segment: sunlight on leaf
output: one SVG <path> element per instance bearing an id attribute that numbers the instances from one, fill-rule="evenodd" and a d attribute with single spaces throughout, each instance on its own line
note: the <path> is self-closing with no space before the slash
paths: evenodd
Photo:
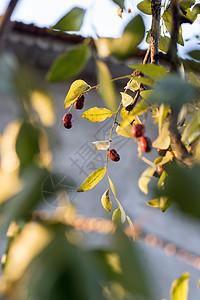
<path id="1" fill-rule="evenodd" d="M 93 188 L 97 183 L 101 181 L 105 174 L 106 170 L 105 168 L 100 168 L 96 170 L 91 173 L 84 181 L 78 189 L 77 192 L 84 192 L 89 190 Z"/>
<path id="2" fill-rule="evenodd" d="M 42 91 L 36 90 L 34 91 L 33 91 L 30 97 L 31 103 L 34 109 L 38 114 L 40 119 L 44 126 L 48 126 L 48 127 L 52 126 L 55 122 L 55 114 L 54 112 L 55 108 L 54 108 L 52 100 L 48 94 Z"/>
<path id="3" fill-rule="evenodd" d="M 188 298 L 188 283 L 190 275 L 186 272 L 187 273 L 183 273 L 182 276 L 175 280 L 173 282 L 171 286 L 170 295 L 171 293 L 171 300 L 187 300 Z"/>
<path id="4" fill-rule="evenodd" d="M 123 92 L 120 92 L 121 96 L 122 96 L 122 100 L 121 100 L 124 107 L 127 107 L 129 105 L 133 102 L 133 98 L 128 94 Z"/>
<path id="5" fill-rule="evenodd" d="M 95 145 L 95 149 L 98 150 L 105 150 L 109 149 L 110 145 L 110 141 L 109 140 L 106 140 L 102 141 L 96 141 L 91 143 Z"/>
<path id="6" fill-rule="evenodd" d="M 138 181 L 138 185 L 140 189 L 144 194 L 148 194 L 148 185 L 156 169 L 156 165 L 155 167 L 148 167 L 141 175 Z"/>
<path id="7" fill-rule="evenodd" d="M 117 107 L 117 103 L 115 87 L 113 82 L 111 81 L 112 79 L 111 74 L 107 66 L 103 61 L 97 60 L 98 76 L 99 85 L 99 89 L 98 90 L 104 101 L 107 107 L 113 111 L 115 111 Z"/>
<path id="8" fill-rule="evenodd" d="M 64 103 L 64 108 L 66 108 L 68 107 L 75 102 L 78 97 L 84 92 L 86 88 L 90 87 L 86 82 L 80 79 L 74 81 L 71 85 L 69 90 L 66 96 Z"/>
<path id="9" fill-rule="evenodd" d="M 34 257 L 38 254 L 48 245 L 51 240 L 51 233 L 43 226 L 33 222 L 27 224 L 24 228 L 20 234 L 14 241 L 12 245 L 8 254 L 8 258 L 7 258 L 9 262 L 6 266 L 4 270 L 5 277 L 9 277 L 9 280 L 15 281 L 20 279 L 24 272 L 27 267 Z"/>
<path id="10" fill-rule="evenodd" d="M 161 132 L 158 137 L 153 143 L 152 146 L 155 148 L 163 149 L 167 149 L 169 146 L 171 141 L 169 132 L 168 128 L 169 124 L 167 123 L 165 123 L 162 128 L 161 131 Z"/>
<path id="11" fill-rule="evenodd" d="M 82 117 L 92 122 L 101 122 L 105 120 L 105 119 L 110 117 L 114 114 L 111 111 L 105 108 L 101 108 L 93 107 L 86 111 L 82 114 Z"/>
<path id="12" fill-rule="evenodd" d="M 109 192 L 110 188 L 108 188 L 104 193 L 101 198 L 101 202 L 104 209 L 108 211 L 111 211 L 112 206 L 112 202 L 110 200 L 109 196 Z"/>

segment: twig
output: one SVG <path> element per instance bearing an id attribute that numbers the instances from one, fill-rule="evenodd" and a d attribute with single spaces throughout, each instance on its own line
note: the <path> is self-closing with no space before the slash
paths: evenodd
<path id="1" fill-rule="evenodd" d="M 5 36 L 7 35 L 10 30 L 11 26 L 10 18 L 19 0 L 10 0 L 10 2 L 3 16 L 0 20 L 0 46 L 2 47 Z"/>

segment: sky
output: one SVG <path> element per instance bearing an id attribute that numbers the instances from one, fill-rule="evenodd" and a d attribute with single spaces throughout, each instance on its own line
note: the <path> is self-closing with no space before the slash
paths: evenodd
<path id="1" fill-rule="evenodd" d="M 137 4 L 142 0 L 126 0 L 125 3 L 126 9 L 130 8 L 132 13 L 124 12 L 122 18 L 118 17 L 117 10 L 118 6 L 112 0 L 19 0 L 11 19 L 21 21 L 28 24 L 33 23 L 36 25 L 43 27 L 49 27 L 53 25 L 70 10 L 75 6 L 87 9 L 85 16 L 83 25 L 80 33 L 84 36 L 90 36 L 95 37 L 96 35 L 106 37 L 120 37 L 126 24 L 136 15 L 141 12 L 137 9 Z M 196 47 L 195 44 L 198 42 L 194 35 L 200 35 L 200 15 L 194 25 L 185 24 L 183 26 L 184 39 L 192 38 L 189 42 L 186 42 L 186 46 L 188 51 Z M 10 1 L 11 0 L 0 0 L 0 15 L 3 14 Z M 145 22 L 146 30 L 150 29 L 151 17 L 141 14 Z M 143 48 L 148 47 L 144 41 L 141 46 Z M 186 50 L 180 48 L 179 51 L 182 52 Z"/>

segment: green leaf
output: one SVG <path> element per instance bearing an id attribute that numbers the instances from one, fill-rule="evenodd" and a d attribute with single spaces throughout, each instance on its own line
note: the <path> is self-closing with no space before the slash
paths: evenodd
<path id="1" fill-rule="evenodd" d="M 20 167 L 21 171 L 23 169 L 33 162 L 34 158 L 38 153 L 39 155 L 39 141 L 40 133 L 39 129 L 35 127 L 30 123 L 26 121 L 25 120 L 22 124 L 17 137 L 16 142 L 16 152 L 20 160 Z"/>
<path id="2" fill-rule="evenodd" d="M 96 170 L 91 173 L 84 181 L 78 189 L 77 192 L 84 192 L 89 190 L 93 188 L 97 183 L 101 181 L 105 174 L 106 170 L 105 168 L 100 168 Z"/>
<path id="3" fill-rule="evenodd" d="M 198 80 L 198 79 L 194 73 L 190 72 L 189 77 L 189 82 L 195 86 L 200 88 L 200 80 Z"/>
<path id="4" fill-rule="evenodd" d="M 110 188 L 108 188 L 104 193 L 101 198 L 101 202 L 104 209 L 108 211 L 111 211 L 112 206 L 112 202 L 110 200 L 109 196 L 109 192 Z"/>
<path id="5" fill-rule="evenodd" d="M 147 0 L 143 0 L 145 1 L 141 1 L 137 6 L 138 9 L 145 14 L 150 15 L 151 15 L 151 2 Z"/>
<path id="6" fill-rule="evenodd" d="M 79 31 L 81 27 L 83 21 L 84 13 L 85 15 L 85 10 L 75 7 L 68 13 L 58 21 L 58 23 L 51 28 L 56 29 L 63 31 Z"/>
<path id="7" fill-rule="evenodd" d="M 162 52 L 167 53 L 169 47 L 169 43 L 170 39 L 168 36 L 160 36 L 159 44 L 159 48 Z"/>
<path id="8" fill-rule="evenodd" d="M 133 98 L 128 94 L 123 92 L 120 92 L 121 96 L 122 96 L 122 100 L 121 100 L 124 107 L 127 107 L 129 105 L 133 102 Z"/>
<path id="9" fill-rule="evenodd" d="M 174 163 L 168 163 L 165 168 L 168 175 L 165 179 L 165 183 L 161 188 L 155 189 L 156 193 L 158 197 L 165 196 L 172 200 L 176 202 L 179 209 L 184 212 L 194 216 L 200 219 L 200 204 L 199 200 L 200 190 L 199 180 L 200 176 L 200 168 L 198 164 L 191 167 L 190 168 L 181 166 L 173 162 Z M 163 176 L 164 170 L 162 174 Z"/>
<path id="10" fill-rule="evenodd" d="M 190 275 L 186 272 L 187 273 L 183 273 L 182 276 L 177 279 L 172 283 L 170 292 L 171 296 L 171 300 L 187 300 L 188 298 L 188 283 Z"/>
<path id="11" fill-rule="evenodd" d="M 74 76 L 80 73 L 83 69 L 88 61 L 88 60 L 90 56 L 90 50 L 87 44 L 82 44 L 70 50 L 66 53 L 59 56 L 57 58 L 52 65 L 50 69 L 47 74 L 47 77 L 48 81 L 53 82 L 59 81 L 61 80 L 65 80 Z"/>
<path id="12" fill-rule="evenodd" d="M 153 79 L 154 80 L 158 80 L 166 76 L 167 75 L 167 71 L 161 66 L 153 64 L 148 64 L 144 65 L 130 65 L 128 66 L 134 69 L 140 70 L 143 74 Z"/>
<path id="13" fill-rule="evenodd" d="M 160 103 L 172 105 L 179 107 L 180 107 L 184 104 L 193 101 L 198 94 L 198 89 L 186 81 L 182 79 L 176 75 L 168 75 L 168 76 L 159 82 L 156 85 L 154 90 L 153 90 L 148 98 L 148 101 L 153 104 L 162 104 Z"/>
<path id="14" fill-rule="evenodd" d="M 153 143 L 152 146 L 155 148 L 163 149 L 167 149 L 169 146 L 171 141 L 169 132 L 168 128 L 169 124 L 167 123 L 165 123 L 162 128 L 161 132 L 158 137 Z"/>
<path id="15" fill-rule="evenodd" d="M 180 3 L 181 7 L 184 9 L 185 9 L 189 8 L 195 4 L 195 0 L 181 0 Z"/>
<path id="16" fill-rule="evenodd" d="M 64 108 L 66 108 L 68 107 L 75 102 L 78 97 L 85 91 L 85 89 L 89 87 L 89 85 L 84 81 L 80 79 L 75 81 L 71 84 L 71 85 L 64 102 Z"/>
<path id="17" fill-rule="evenodd" d="M 199 134 L 200 128 L 200 111 L 197 111 L 197 112 L 194 116 L 192 121 L 186 126 L 183 132 L 182 137 L 181 139 L 183 143 L 187 143 L 186 142 L 188 139 L 191 144 L 191 140 L 195 134 L 195 133 Z M 198 136 L 197 134 L 196 138 Z"/>
<path id="18" fill-rule="evenodd" d="M 105 108 L 101 108 L 93 107 L 86 111 L 82 114 L 82 117 L 92 122 L 101 122 L 105 120 L 105 119 L 110 117 L 114 114 L 111 111 Z"/>
<path id="19" fill-rule="evenodd" d="M 198 60 L 200 61 L 200 50 L 194 50 L 187 53 L 187 54 L 193 58 L 193 59 Z"/>
<path id="20" fill-rule="evenodd" d="M 132 77 L 132 80 L 137 82 L 139 87 L 139 83 L 140 85 L 141 83 L 149 86 L 152 86 L 154 82 L 149 78 L 143 77 Z"/>
<path id="21" fill-rule="evenodd" d="M 169 8 L 167 9 L 166 9 L 162 16 L 163 19 L 166 27 L 169 33 L 171 32 L 171 26 L 172 22 L 171 13 L 171 9 Z M 184 43 L 182 35 L 182 29 L 180 25 L 179 30 L 179 39 L 178 43 L 183 46 L 184 44 Z"/>
<path id="22" fill-rule="evenodd" d="M 124 0 L 114 0 L 112 1 L 119 5 L 122 9 L 123 11 L 124 7 Z"/>
<path id="23" fill-rule="evenodd" d="M 115 87 L 112 81 L 111 82 L 112 78 L 110 72 L 107 66 L 103 61 L 97 60 L 98 74 L 99 85 L 99 89 L 98 90 L 102 97 L 107 107 L 114 111 L 116 110 L 117 106 L 116 94 Z"/>
<path id="24" fill-rule="evenodd" d="M 148 167 L 141 175 L 138 181 L 138 185 L 140 189 L 143 193 L 148 194 L 148 185 L 156 169 L 156 165 L 155 167 Z"/>
<path id="25" fill-rule="evenodd" d="M 138 15 L 132 19 L 125 28 L 121 38 L 117 39 L 112 39 L 110 44 L 111 52 L 111 53 L 119 59 L 124 59 L 132 55 L 136 51 L 137 47 L 142 41 L 144 37 L 145 31 L 144 23 L 142 17 Z"/>

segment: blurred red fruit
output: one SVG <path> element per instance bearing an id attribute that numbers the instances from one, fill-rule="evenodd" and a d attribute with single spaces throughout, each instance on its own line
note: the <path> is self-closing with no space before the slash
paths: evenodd
<path id="1" fill-rule="evenodd" d="M 74 104 L 74 108 L 77 109 L 81 110 L 84 106 L 84 102 L 85 96 L 83 95 L 81 95 L 76 101 Z"/>
<path id="2" fill-rule="evenodd" d="M 139 146 L 142 152 L 150 152 L 152 148 L 152 143 L 150 139 L 150 138 L 142 136 L 141 138 L 140 136 L 139 142 Z"/>
<path id="3" fill-rule="evenodd" d="M 145 132 L 145 126 L 142 124 L 136 124 L 132 126 L 131 131 L 132 136 L 136 138 L 143 136 Z"/>

